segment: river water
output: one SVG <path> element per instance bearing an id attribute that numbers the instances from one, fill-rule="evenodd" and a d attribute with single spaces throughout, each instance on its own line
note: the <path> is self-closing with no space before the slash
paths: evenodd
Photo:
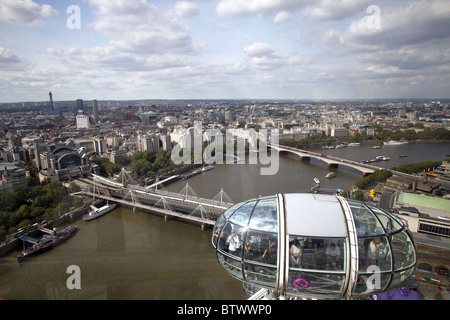
<path id="1" fill-rule="evenodd" d="M 211 230 L 202 231 L 199 226 L 175 220 L 166 222 L 158 216 L 121 207 L 96 220 L 85 222 L 81 219 L 75 222 L 80 228 L 76 235 L 60 246 L 28 261 L 19 264 L 16 257 L 19 253 L 20 248 L 0 258 L 0 299 L 147 299 L 156 300 L 169 299 L 173 300 L 192 299 L 212 300 L 219 299 L 247 299 L 241 283 L 227 274 L 216 260 L 211 244 Z M 201 197 L 212 198 L 220 193 L 221 188 L 235 202 L 250 198 L 278 193 L 297 192 L 306 192 L 314 185 L 313 178 L 318 177 L 325 188 L 349 188 L 362 176 L 359 172 L 344 167 L 331 169 L 338 175 L 333 180 L 325 179 L 326 173 L 332 170 L 318 160 L 302 161 L 295 156 L 280 155 L 278 173 L 272 176 L 261 176 L 260 165 L 247 164 L 231 164 L 215 165 L 214 169 L 186 180 L 180 180 L 166 187 L 171 191 L 179 192 L 188 184 Z M 375 150 L 370 146 L 366 146 L 329 150 L 310 149 L 326 154 L 353 160 L 371 159 L 378 155 L 391 156 L 391 161 L 377 162 L 378 166 L 388 168 L 401 164 L 431 160 L 443 160 L 450 151 L 450 144 L 414 144 L 412 145 L 388 146 Z M 79 267 L 81 289 L 69 289 L 65 283 L 72 274 L 66 271 L 71 264 Z M 405 158 L 398 158 L 400 154 L 409 155 Z"/>

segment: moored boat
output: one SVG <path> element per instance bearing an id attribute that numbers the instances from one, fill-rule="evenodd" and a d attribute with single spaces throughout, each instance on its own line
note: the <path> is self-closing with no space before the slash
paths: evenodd
<path id="1" fill-rule="evenodd" d="M 117 207 L 117 204 L 106 204 L 106 205 L 99 208 L 94 207 L 96 206 L 91 205 L 91 209 L 92 209 L 89 213 L 84 215 L 83 218 L 85 221 L 89 221 L 97 218 L 111 211 Z"/>
<path id="2" fill-rule="evenodd" d="M 59 231 L 53 230 L 53 231 L 46 229 L 39 229 L 42 231 L 48 233 L 43 235 L 41 239 L 37 239 L 29 236 L 22 235 L 18 238 L 24 241 L 24 248 L 21 254 L 17 257 L 19 262 L 27 260 L 51 249 L 63 243 L 75 233 L 79 228 L 75 225 L 71 225 Z M 25 243 L 31 243 L 32 245 L 25 249 Z"/>
<path id="3" fill-rule="evenodd" d="M 202 167 L 202 172 L 208 171 L 214 169 L 214 166 L 212 165 L 207 165 L 209 166 Z"/>
<path id="4" fill-rule="evenodd" d="M 408 142 L 406 141 L 397 141 L 392 140 L 382 143 L 385 145 L 399 145 L 408 144 Z"/>
<path id="5" fill-rule="evenodd" d="M 183 181 L 185 179 L 191 178 L 190 177 L 194 176 L 203 172 L 203 168 L 199 168 L 195 170 L 194 171 L 187 174 L 183 176 L 182 177 Z"/>

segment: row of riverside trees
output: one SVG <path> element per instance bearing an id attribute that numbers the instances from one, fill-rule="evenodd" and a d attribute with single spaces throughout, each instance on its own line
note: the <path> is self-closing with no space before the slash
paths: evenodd
<path id="1" fill-rule="evenodd" d="M 416 132 L 415 130 L 411 129 L 393 131 L 377 126 L 376 129 L 376 134 L 372 136 L 366 134 L 365 132 L 356 134 L 355 136 L 343 137 L 336 138 L 324 136 L 321 134 L 317 134 L 300 140 L 290 139 L 280 139 L 280 144 L 292 147 L 298 147 L 312 144 L 325 143 L 350 142 L 377 141 L 402 140 L 412 141 L 417 140 L 450 140 L 450 130 L 443 128 L 435 128 L 437 129 L 426 128 L 421 131 Z"/>
<path id="2" fill-rule="evenodd" d="M 116 163 L 113 163 L 104 158 L 95 158 L 90 160 L 100 166 L 100 173 L 112 176 L 121 171 L 122 167 L 124 167 L 129 170 L 136 173 L 140 177 L 148 177 L 155 174 L 163 174 L 175 168 L 176 166 L 171 160 L 171 151 L 160 150 L 157 154 L 150 151 L 136 151 L 131 157 L 121 156 L 116 156 Z"/>
<path id="3" fill-rule="evenodd" d="M 410 174 L 417 173 L 425 171 L 430 170 L 439 166 L 442 164 L 442 161 L 426 161 L 424 162 L 414 163 L 402 165 L 396 166 L 398 167 L 393 167 L 392 170 L 406 173 Z M 450 159 L 445 159 L 448 160 Z"/>
<path id="4" fill-rule="evenodd" d="M 355 185 L 359 189 L 352 192 L 348 190 L 341 191 L 341 196 L 348 198 L 352 198 L 353 199 L 362 201 L 366 198 L 363 189 L 364 189 L 371 184 L 375 182 L 385 182 L 388 178 L 392 176 L 392 171 L 385 169 L 380 169 L 382 170 L 377 170 L 370 174 L 358 180 Z"/>
<path id="5" fill-rule="evenodd" d="M 6 191 L 0 194 L 0 241 L 4 240 L 6 235 L 14 233 L 19 229 L 31 226 L 31 220 L 43 215 L 45 220 L 53 220 L 65 213 L 72 207 L 79 207 L 83 205 L 82 199 L 77 198 L 72 201 L 68 198 L 69 193 L 79 191 L 79 187 L 75 183 L 71 183 L 68 188 L 63 186 L 61 182 L 48 179 L 44 179 L 41 184 L 35 177 L 28 177 L 28 183 L 27 187 L 18 186 L 12 191 Z"/>
<path id="6" fill-rule="evenodd" d="M 396 167 L 392 167 L 391 170 L 386 169 L 376 170 L 371 174 L 364 177 L 358 180 L 355 185 L 359 190 L 354 191 L 353 193 L 348 190 L 344 190 L 341 195 L 348 198 L 352 198 L 358 200 L 364 200 L 364 192 L 360 189 L 364 189 L 374 182 L 385 182 L 388 178 L 392 176 L 392 170 L 406 173 L 411 174 L 419 173 L 424 171 L 431 170 L 441 165 L 443 161 L 426 161 L 424 162 L 414 163 L 402 165 Z"/>

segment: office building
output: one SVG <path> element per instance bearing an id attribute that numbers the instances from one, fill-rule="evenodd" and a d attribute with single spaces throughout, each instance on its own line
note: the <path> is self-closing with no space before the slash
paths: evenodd
<path id="1" fill-rule="evenodd" d="M 93 141 L 94 147 L 94 151 L 99 154 L 99 155 L 107 152 L 106 144 L 106 140 L 105 139 L 101 139 L 97 138 Z"/>
<path id="2" fill-rule="evenodd" d="M 99 113 L 98 102 L 97 100 L 93 100 L 93 115 L 95 123 L 97 123 L 99 120 Z"/>
<path id="3" fill-rule="evenodd" d="M 138 138 L 138 151 L 150 151 L 154 153 L 157 153 L 160 149 L 160 139 L 159 135 L 153 134 L 151 135 L 139 135 Z"/>
<path id="4" fill-rule="evenodd" d="M 89 116 L 82 114 L 78 114 L 76 117 L 76 121 L 77 129 L 89 129 Z"/>
<path id="5" fill-rule="evenodd" d="M 75 111 L 74 109 L 74 114 L 77 114 L 78 110 L 83 110 L 83 100 L 81 99 L 77 99 L 76 102 Z"/>
<path id="6" fill-rule="evenodd" d="M 0 193 L 7 191 L 13 191 L 17 186 L 27 187 L 27 175 L 24 169 L 12 166 L 9 164 L 2 164 L 0 168 Z"/>

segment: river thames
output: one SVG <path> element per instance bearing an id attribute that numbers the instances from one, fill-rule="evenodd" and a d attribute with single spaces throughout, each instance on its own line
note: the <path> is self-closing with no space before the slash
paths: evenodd
<path id="1" fill-rule="evenodd" d="M 16 257 L 20 252 L 19 248 L 0 258 L 0 297 L 6 300 L 13 299 L 112 299 L 189 300 L 247 299 L 241 283 L 227 274 L 217 262 L 211 244 L 211 230 L 202 231 L 199 226 L 177 220 L 165 221 L 162 217 L 121 207 L 96 220 L 85 222 L 81 219 L 75 222 L 80 229 L 75 236 L 62 245 L 33 259 L 19 264 Z M 250 198 L 278 193 L 307 192 L 314 185 L 313 178 L 318 177 L 325 188 L 349 188 L 363 175 L 357 171 L 343 167 L 330 169 L 318 160 L 302 161 L 294 156 L 280 155 L 278 173 L 272 176 L 261 176 L 260 165 L 247 164 L 216 164 L 214 169 L 188 179 L 177 181 L 166 187 L 171 191 L 180 192 L 188 183 L 200 197 L 212 198 L 218 194 L 222 188 L 233 201 L 238 202 Z M 377 162 L 377 166 L 387 168 L 402 164 L 432 160 L 444 160 L 450 153 L 450 144 L 411 144 L 395 146 L 385 146 L 381 149 L 374 149 L 370 146 L 351 147 L 331 150 L 311 149 L 322 153 L 356 161 L 370 159 L 380 155 L 390 157 L 390 161 Z M 80 268 L 81 289 L 68 289 L 66 282 L 70 275 L 66 269 L 73 264 Z M 331 180 L 324 177 L 331 170 L 338 176 Z M 398 155 L 408 155 L 402 159 Z"/>

